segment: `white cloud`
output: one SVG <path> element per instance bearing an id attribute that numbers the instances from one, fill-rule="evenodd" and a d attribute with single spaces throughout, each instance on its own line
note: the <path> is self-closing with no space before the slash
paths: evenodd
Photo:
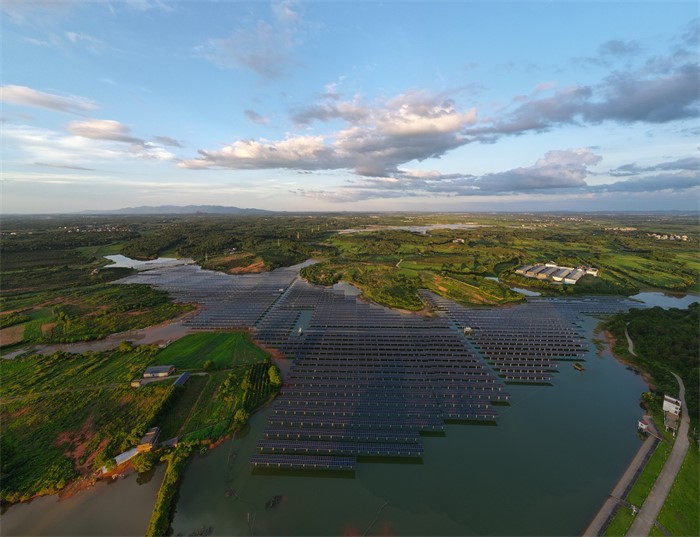
<path id="1" fill-rule="evenodd" d="M 43 92 L 26 86 L 12 85 L 0 86 L 0 100 L 7 103 L 18 105 L 23 105 L 42 108 L 74 114 L 82 114 L 88 112 L 97 108 L 96 103 L 83 97 L 73 96 L 64 96 Z"/>
<path id="2" fill-rule="evenodd" d="M 280 141 L 248 140 L 236 141 L 218 150 L 199 150 L 200 157 L 179 163 L 180 167 L 196 169 L 215 168 L 246 169 L 262 169 L 279 168 L 301 170 L 350 169 L 361 176 L 389 176 L 397 171 L 399 166 L 413 160 L 436 158 L 466 142 L 460 131 L 477 120 L 475 109 L 463 111 L 457 109 L 453 101 L 419 92 L 410 92 L 385 102 L 378 102 L 373 105 L 364 105 L 358 97 L 349 102 L 330 97 L 321 103 L 297 112 L 295 120 L 302 123 L 340 119 L 346 123 L 344 127 L 330 134 L 289 136 Z"/>
<path id="3" fill-rule="evenodd" d="M 227 37 L 209 39 L 205 44 L 198 47 L 195 52 L 200 56 L 225 69 L 234 68 L 250 69 L 264 78 L 270 79 L 282 77 L 291 65 L 297 63 L 293 52 L 303 40 L 299 27 L 301 21 L 299 15 L 293 8 L 294 3 L 289 1 L 272 3 L 272 21 L 262 20 L 237 28 Z"/>
<path id="4" fill-rule="evenodd" d="M 68 124 L 67 129 L 70 133 L 87 138 L 98 140 L 109 140 L 121 142 L 140 144 L 144 144 L 143 140 L 131 136 L 129 128 L 117 121 L 113 120 L 90 119 L 83 121 L 76 121 Z"/>

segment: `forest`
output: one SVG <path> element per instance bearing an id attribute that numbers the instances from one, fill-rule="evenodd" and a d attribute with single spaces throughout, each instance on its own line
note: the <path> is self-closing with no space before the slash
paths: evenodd
<path id="1" fill-rule="evenodd" d="M 700 303 L 694 303 L 684 310 L 672 308 L 667 310 L 657 307 L 646 309 L 633 309 L 626 313 L 615 316 L 606 323 L 606 327 L 614 336 L 618 344 L 615 349 L 615 353 L 640 366 L 651 374 L 658 393 L 678 397 L 678 385 L 675 379 L 670 373 L 675 372 L 683 379 L 686 391 L 685 397 L 688 407 L 688 413 L 692 420 L 697 421 L 700 411 L 700 387 L 697 382 L 700 377 Z M 634 344 L 635 357 L 628 352 L 625 334 L 625 326 Z"/>

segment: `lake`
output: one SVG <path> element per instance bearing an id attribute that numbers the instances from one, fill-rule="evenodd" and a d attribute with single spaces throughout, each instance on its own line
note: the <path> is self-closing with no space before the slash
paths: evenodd
<path id="1" fill-rule="evenodd" d="M 658 306 L 666 309 L 673 308 L 686 309 L 691 303 L 700 302 L 700 296 L 689 294 L 675 294 L 659 292 L 642 292 L 629 298 L 640 301 L 651 306 Z"/>
<path id="2" fill-rule="evenodd" d="M 254 415 L 244 435 L 225 443 L 208 455 L 195 457 L 184 475 L 173 526 L 176 533 L 188 534 L 204 526 L 212 526 L 215 535 L 259 534 L 264 535 L 575 535 L 585 529 L 640 446 L 635 427 L 641 414 L 639 394 L 647 388 L 643 380 L 615 360 L 605 351 L 600 357 L 593 351 L 586 357 L 585 372 L 578 372 L 567 362 L 561 362 L 553 386 L 508 386 L 512 406 L 499 408 L 498 426 L 448 425 L 445 437 L 422 437 L 425 452 L 421 463 L 415 464 L 359 461 L 355 474 L 341 475 L 255 474 L 248 463 L 267 421 L 269 409 Z M 272 509 L 265 509 L 265 502 L 278 494 L 283 500 Z M 582 323 L 590 336 L 597 320 L 588 318 Z"/>
<path id="3" fill-rule="evenodd" d="M 102 268 L 131 268 L 139 270 L 145 270 L 158 267 L 174 266 L 178 265 L 195 263 L 192 259 L 184 258 L 180 259 L 172 258 L 160 258 L 145 261 L 137 260 L 121 255 L 108 255 L 104 257 L 113 263 Z"/>

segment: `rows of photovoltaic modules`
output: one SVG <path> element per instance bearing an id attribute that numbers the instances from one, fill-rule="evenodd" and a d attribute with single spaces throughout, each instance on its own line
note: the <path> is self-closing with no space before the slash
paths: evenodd
<path id="1" fill-rule="evenodd" d="M 168 290 L 177 301 L 200 303 L 202 310 L 187 322 L 192 328 L 210 330 L 252 327 L 255 338 L 296 360 L 274 405 L 266 429 L 251 462 L 255 467 L 353 470 L 358 456 L 387 457 L 421 457 L 423 449 L 419 440 L 420 432 L 442 432 L 446 421 L 496 420 L 497 414 L 491 402 L 509 400 L 501 382 L 549 382 L 557 360 L 579 358 L 585 351 L 584 342 L 574 326 L 580 313 L 599 314 L 628 309 L 632 303 L 610 300 L 534 300 L 517 307 L 468 309 L 423 290 L 423 299 L 443 316 L 430 318 L 404 314 L 362 302 L 335 291 L 313 286 L 297 278 L 298 266 L 267 273 L 232 277 L 190 265 L 143 272 L 126 280 L 132 283 L 146 283 Z M 465 326 L 471 329 L 466 340 L 462 332 Z M 489 369 L 481 359 L 479 353 L 489 360 Z"/>
<path id="2" fill-rule="evenodd" d="M 529 299 L 526 304 L 505 308 L 466 308 L 428 291 L 420 291 L 425 302 L 438 311 L 443 311 L 459 330 L 463 330 L 465 334 L 503 380 L 508 383 L 547 383 L 551 381 L 560 360 L 579 360 L 588 350 L 583 337 L 577 330 L 581 315 L 605 315 L 627 310 L 634 307 L 640 307 L 639 303 L 614 297 L 578 298 L 552 300 L 548 299 Z"/>
<path id="3" fill-rule="evenodd" d="M 462 336 L 443 319 L 405 315 L 380 307 L 359 302 L 354 298 L 297 280 L 280 302 L 256 325 L 256 338 L 281 350 L 286 356 L 295 358 L 295 363 L 274 405 L 263 439 L 258 444 L 259 452 L 250 461 L 257 467 L 294 468 L 351 468 L 356 456 L 397 457 L 420 457 L 423 451 L 419 439 L 420 432 L 443 432 L 445 420 L 495 420 L 497 415 L 491 401 L 505 401 L 509 398 L 502 385 L 475 354 L 469 351 Z"/>

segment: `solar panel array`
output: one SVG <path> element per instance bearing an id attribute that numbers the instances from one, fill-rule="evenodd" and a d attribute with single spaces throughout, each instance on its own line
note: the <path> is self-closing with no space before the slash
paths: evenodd
<path id="1" fill-rule="evenodd" d="M 250 328 L 255 339 L 295 360 L 269 416 L 251 463 L 255 468 L 354 470 L 358 457 L 421 458 L 420 434 L 443 433 L 446 422 L 492 422 L 499 416 L 493 404 L 510 400 L 503 383 L 550 383 L 559 360 L 578 359 L 587 351 L 585 340 L 577 330 L 579 315 L 609 313 L 634 307 L 634 303 L 617 299 L 533 299 L 519 306 L 495 308 L 467 308 L 427 291 L 421 291 L 422 299 L 438 314 L 431 316 L 406 314 L 360 301 L 339 291 L 312 285 L 298 278 L 298 266 L 263 274 L 229 276 L 188 265 L 144 271 L 125 280 L 130 283 L 147 283 L 170 292 L 178 302 L 198 302 L 203 308 L 187 322 L 193 329 L 212 330 Z"/>

